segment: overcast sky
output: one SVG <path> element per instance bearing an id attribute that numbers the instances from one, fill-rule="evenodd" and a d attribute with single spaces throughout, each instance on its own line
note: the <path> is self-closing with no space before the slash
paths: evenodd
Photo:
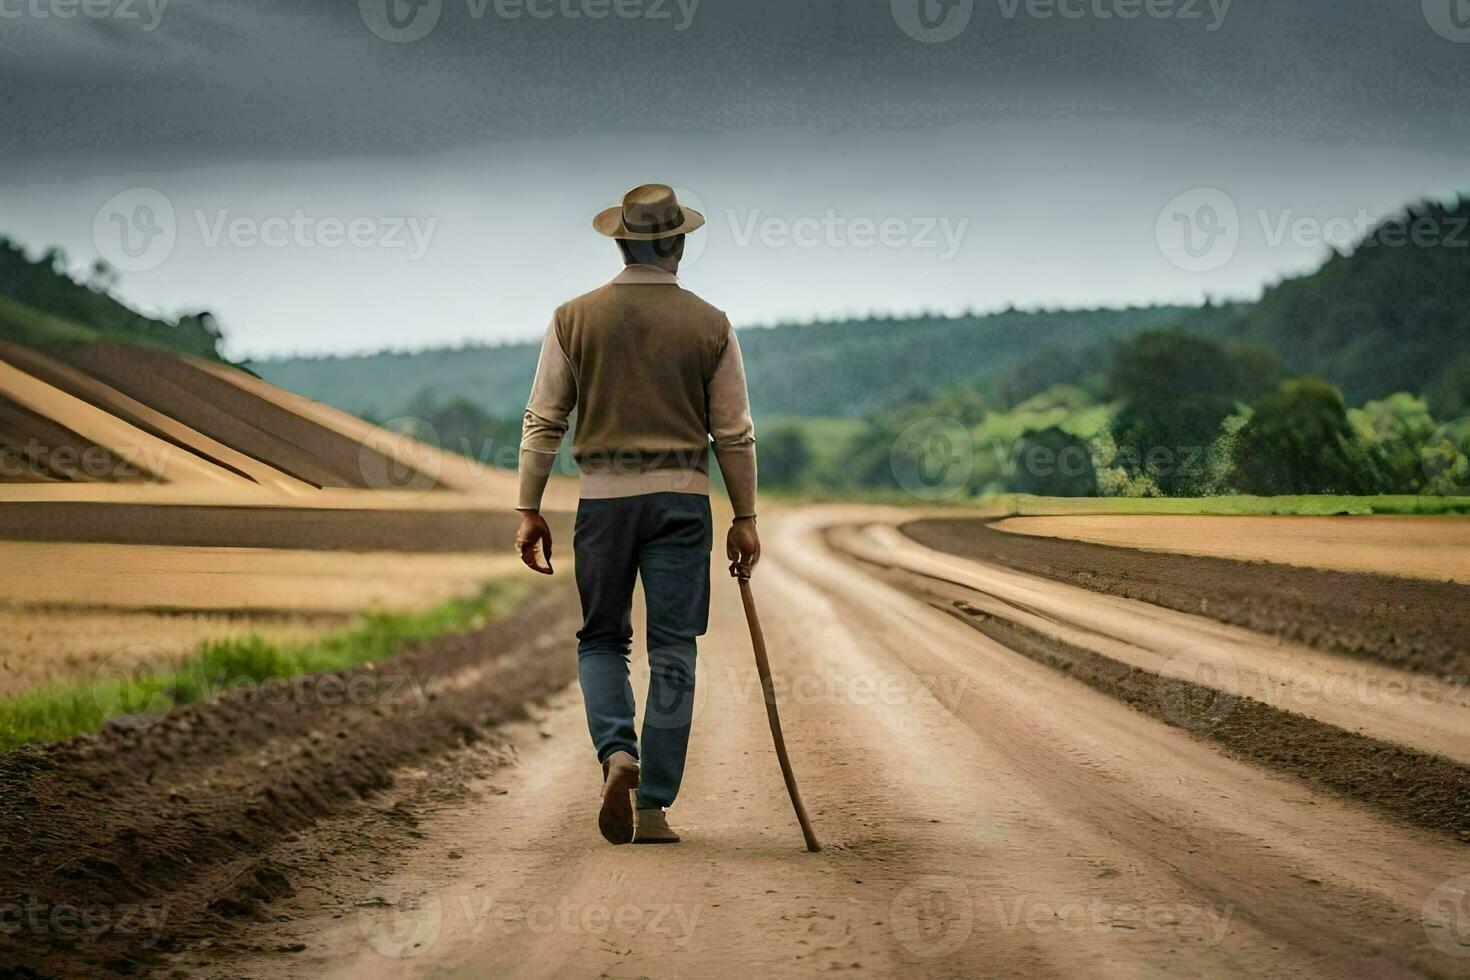
<path id="1" fill-rule="evenodd" d="M 160 312 L 206 307 L 221 317 L 234 354 L 335 351 L 536 337 L 556 304 L 609 278 L 619 264 L 612 245 L 591 232 L 591 216 L 637 182 L 671 182 L 710 218 L 684 280 L 745 324 L 866 312 L 1139 303 L 1257 294 L 1265 282 L 1314 267 L 1328 246 L 1413 199 L 1470 190 L 1470 2 L 1461 0 L 780 0 L 0 0 L 0 77 L 7 95 L 0 135 L 0 230 L 35 249 L 60 244 L 79 265 L 103 256 L 124 269 L 119 288 L 128 300 Z"/>

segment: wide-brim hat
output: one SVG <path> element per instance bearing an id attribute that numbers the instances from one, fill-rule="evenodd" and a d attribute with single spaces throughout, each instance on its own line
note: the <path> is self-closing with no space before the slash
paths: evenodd
<path id="1" fill-rule="evenodd" d="M 598 233 L 615 239 L 653 241 L 693 232 L 705 224 L 704 216 L 692 208 L 681 206 L 673 189 L 664 184 L 646 184 L 634 189 L 624 196 L 622 204 L 602 211 L 594 218 L 593 227 Z"/>

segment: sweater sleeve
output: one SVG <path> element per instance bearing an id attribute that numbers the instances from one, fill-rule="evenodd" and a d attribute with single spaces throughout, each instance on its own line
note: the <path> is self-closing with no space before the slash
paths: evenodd
<path id="1" fill-rule="evenodd" d="M 569 427 L 568 420 L 577 403 L 577 386 L 571 366 L 561 346 L 554 318 L 545 335 L 530 399 L 524 418 L 519 457 L 519 479 L 518 510 L 538 510 L 561 443 Z"/>
<path id="2" fill-rule="evenodd" d="M 747 386 L 740 347 L 734 330 L 730 329 L 725 347 L 706 388 L 710 431 L 717 460 L 737 518 L 755 517 L 756 512 L 757 470 L 754 428 L 749 406 Z"/>

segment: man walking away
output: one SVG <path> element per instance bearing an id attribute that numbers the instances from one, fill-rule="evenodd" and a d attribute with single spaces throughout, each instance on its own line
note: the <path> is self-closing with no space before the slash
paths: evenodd
<path id="1" fill-rule="evenodd" d="M 578 634 L 579 677 L 591 736 L 604 776 L 598 828 L 611 844 L 678 842 L 665 817 L 682 781 L 694 702 L 696 639 L 707 630 L 712 539 L 708 467 L 711 441 L 736 515 L 727 537 L 727 558 L 748 568 L 757 564 L 760 548 L 755 519 L 756 471 L 754 436 L 739 345 L 726 315 L 682 287 L 676 275 L 687 235 L 703 226 L 704 217 L 679 203 L 671 187 L 653 183 L 635 188 L 593 222 L 596 231 L 617 241 L 626 268 L 609 283 L 558 308 L 545 336 L 521 442 L 518 547 L 527 567 L 551 575 L 552 535 L 538 508 L 572 410 L 578 416 L 572 454 L 582 472 L 573 546 L 584 622 Z M 641 740 L 634 731 L 635 702 L 629 679 L 632 593 L 641 576 L 645 593 L 650 680 Z"/>

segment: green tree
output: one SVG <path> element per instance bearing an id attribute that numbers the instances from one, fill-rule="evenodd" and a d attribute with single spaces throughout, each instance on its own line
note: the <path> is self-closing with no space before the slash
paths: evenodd
<path id="1" fill-rule="evenodd" d="M 1270 353 L 1252 348 L 1230 348 L 1213 339 L 1172 330 L 1144 333 L 1117 348 L 1113 364 L 1110 385 L 1112 396 L 1122 403 L 1112 425 L 1117 462 L 1131 477 L 1144 476 L 1166 496 L 1187 496 L 1202 492 L 1209 477 L 1208 452 L 1218 437 L 1221 423 L 1240 407 L 1275 387 L 1281 368 Z"/>
<path id="2" fill-rule="evenodd" d="M 800 484 L 804 479 L 811 464 L 812 456 L 805 434 L 797 426 L 781 426 L 762 435 L 758 442 L 758 461 L 762 483 L 774 487 L 788 488 Z"/>
<path id="3" fill-rule="evenodd" d="M 1371 491 L 1373 483 L 1364 453 L 1356 442 L 1341 392 L 1330 384 L 1314 377 L 1286 381 L 1277 392 L 1262 399 L 1234 442 L 1233 474 L 1239 492 L 1264 495 L 1301 494 L 1357 494 Z"/>
<path id="4" fill-rule="evenodd" d="M 1440 376 L 1433 390 L 1431 399 L 1434 412 L 1440 419 L 1453 420 L 1470 414 L 1470 349 L 1466 349 L 1453 359 Z"/>
<path id="5" fill-rule="evenodd" d="M 1403 390 L 1422 391 L 1466 345 L 1465 338 L 1470 335 L 1470 304 L 1465 303 L 1465 283 L 1470 280 L 1470 247 L 1466 247 L 1466 221 L 1470 219 L 1470 197 L 1450 202 L 1424 202 L 1379 224 L 1346 254 L 1334 253 L 1316 273 L 1287 280 L 1266 290 L 1242 326 L 1242 336 L 1279 352 L 1291 374 L 1322 376 L 1341 386 L 1353 404 Z"/>
<path id="6" fill-rule="evenodd" d="M 1422 492 L 1425 485 L 1425 473 L 1421 458 L 1425 444 L 1437 427 L 1424 399 L 1401 391 L 1382 400 L 1370 401 L 1361 408 L 1348 410 L 1348 418 L 1371 467 L 1371 477 L 1376 491 L 1383 493 L 1414 494 Z"/>
<path id="7" fill-rule="evenodd" d="M 1016 475 L 1011 483 L 1016 492 L 1058 497 L 1093 497 L 1099 495 L 1098 478 L 1087 442 L 1057 426 L 1053 426 L 1040 430 L 1025 433 L 1018 446 Z"/>
<path id="8" fill-rule="evenodd" d="M 1421 459 L 1429 493 L 1444 496 L 1470 496 L 1470 418 L 1462 417 L 1439 428 L 1430 436 L 1423 447 Z"/>

